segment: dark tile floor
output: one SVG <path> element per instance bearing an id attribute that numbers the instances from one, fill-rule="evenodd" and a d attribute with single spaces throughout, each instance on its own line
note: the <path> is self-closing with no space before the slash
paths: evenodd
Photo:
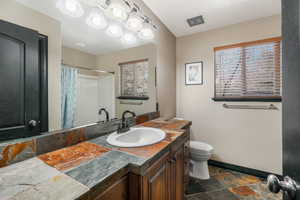
<path id="1" fill-rule="evenodd" d="M 256 177 L 225 169 L 209 166 L 210 174 L 212 179 L 206 180 L 200 180 L 191 178 L 190 182 L 186 191 L 186 200 L 282 200 L 282 194 L 273 194 L 268 191 L 265 180 Z"/>

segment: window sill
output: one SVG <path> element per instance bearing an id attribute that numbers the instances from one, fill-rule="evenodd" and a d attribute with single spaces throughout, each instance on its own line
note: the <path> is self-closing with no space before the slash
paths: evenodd
<path id="1" fill-rule="evenodd" d="M 229 98 L 223 97 L 225 98 L 219 97 L 215 97 L 211 99 L 214 101 L 219 102 L 281 102 L 282 100 L 282 98 L 280 97 L 272 97 L 270 98 L 266 97 L 262 98 L 252 97 L 236 98 Z"/>
<path id="2" fill-rule="evenodd" d="M 149 97 L 147 96 L 120 96 L 118 97 L 117 98 L 117 99 L 126 100 L 149 100 Z"/>

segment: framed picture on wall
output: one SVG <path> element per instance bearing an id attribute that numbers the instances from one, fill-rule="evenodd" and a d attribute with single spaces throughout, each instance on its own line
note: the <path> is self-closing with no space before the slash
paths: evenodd
<path id="1" fill-rule="evenodd" d="M 203 83 L 203 62 L 201 61 L 202 62 L 186 63 L 185 66 L 185 84 L 188 85 L 202 85 Z"/>

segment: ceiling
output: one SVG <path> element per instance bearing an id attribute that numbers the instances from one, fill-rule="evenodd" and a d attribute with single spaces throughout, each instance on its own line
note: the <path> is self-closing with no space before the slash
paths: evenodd
<path id="1" fill-rule="evenodd" d="M 62 14 L 59 9 L 56 8 L 56 0 L 17 0 L 18 2 L 23 4 L 26 6 L 38 11 L 51 17 L 61 22 L 62 26 L 62 42 L 64 46 L 76 49 L 96 55 L 98 55 L 129 48 L 130 47 L 139 46 L 145 44 L 146 42 L 140 40 L 137 44 L 129 46 L 124 45 L 119 39 L 113 38 L 107 35 L 104 30 L 97 30 L 90 27 L 85 23 L 85 21 L 87 14 L 91 8 L 85 5 L 82 5 L 84 9 L 85 13 L 83 17 L 77 18 L 72 18 L 68 16 Z M 83 43 L 86 45 L 84 47 L 79 43 Z"/>
<path id="2" fill-rule="evenodd" d="M 281 13 L 281 0 L 187 0 L 144 0 L 144 2 L 160 19 L 169 29 L 174 35 L 178 37 L 208 30 L 214 29 L 228 25 L 256 19 L 259 18 L 275 15 Z M 205 24 L 193 27 L 189 27 L 186 21 L 186 19 L 194 17 L 200 15 L 204 15 Z"/>

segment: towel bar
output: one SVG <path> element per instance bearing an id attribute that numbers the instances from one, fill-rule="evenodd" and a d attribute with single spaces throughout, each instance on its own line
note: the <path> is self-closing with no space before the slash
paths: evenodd
<path id="1" fill-rule="evenodd" d="M 277 110 L 278 108 L 274 105 L 273 104 L 267 105 L 233 105 L 223 104 L 223 107 L 229 109 L 254 109 L 269 110 Z"/>
<path id="2" fill-rule="evenodd" d="M 135 105 L 141 105 L 144 103 L 142 101 L 136 102 L 124 101 L 120 101 L 120 104 Z"/>

